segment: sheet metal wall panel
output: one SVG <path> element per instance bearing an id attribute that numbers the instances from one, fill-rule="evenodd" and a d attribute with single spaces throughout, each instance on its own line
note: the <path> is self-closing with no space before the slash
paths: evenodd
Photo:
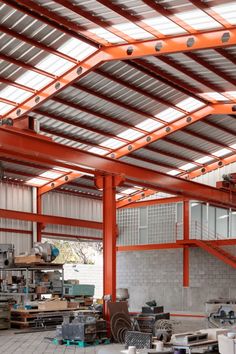
<path id="1" fill-rule="evenodd" d="M 4 209 L 15 210 L 19 211 L 32 212 L 32 189 L 29 187 L 11 183 L 6 183 L 0 182 L 0 208 Z M 10 233 L 2 231 L 0 231 L 0 243 L 13 243 L 15 246 L 15 251 L 17 255 L 22 252 L 29 251 L 32 246 L 32 236 L 27 234 L 15 233 L 14 232 Z M 18 220 L 0 218 L 0 228 L 4 228 L 24 230 L 32 231 L 32 223 L 30 222 Z"/>
<path id="2" fill-rule="evenodd" d="M 46 214 L 60 216 L 75 218 L 102 222 L 102 202 L 97 200 L 82 198 L 71 195 L 71 194 L 50 192 L 42 196 L 42 206 L 43 214 Z"/>
<path id="3" fill-rule="evenodd" d="M 200 176 L 194 179 L 194 181 L 205 184 L 213 186 L 216 186 L 216 182 L 222 180 L 222 178 L 223 174 L 236 173 L 236 162 L 222 167 L 216 170 L 210 172 L 206 174 Z"/>
<path id="4" fill-rule="evenodd" d="M 63 193 L 59 193 L 51 192 L 43 195 L 42 199 L 42 203 L 43 213 L 45 214 L 68 217 L 82 219 L 97 221 L 102 222 L 102 202 L 97 200 L 82 198 L 74 196 L 69 194 Z M 44 231 L 49 232 L 55 233 L 66 234 L 77 236 L 81 236 L 102 237 L 102 231 L 98 230 L 89 229 L 69 226 L 57 225 L 47 225 Z"/>

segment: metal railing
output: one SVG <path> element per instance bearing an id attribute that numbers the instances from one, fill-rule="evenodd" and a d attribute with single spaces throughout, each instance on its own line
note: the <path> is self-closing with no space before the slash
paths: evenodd
<path id="1" fill-rule="evenodd" d="M 219 240 L 226 239 L 227 237 L 211 230 L 209 228 L 197 221 L 195 221 L 191 223 L 190 228 L 190 236 L 189 234 L 190 239 L 211 240 Z M 183 223 L 176 223 L 176 240 L 182 240 L 183 238 Z"/>

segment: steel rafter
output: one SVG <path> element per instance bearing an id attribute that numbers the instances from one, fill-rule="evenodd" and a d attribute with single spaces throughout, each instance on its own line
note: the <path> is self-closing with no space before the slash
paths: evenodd
<path id="1" fill-rule="evenodd" d="M 131 128 L 139 132 L 144 133 L 146 132 L 141 129 L 136 127 L 134 127 L 130 124 L 121 120 L 119 120 L 105 114 L 101 114 L 89 108 L 83 106 L 79 104 L 72 101 L 68 101 L 64 99 L 62 99 L 58 97 L 54 97 L 53 100 L 54 101 L 81 111 L 91 115 L 113 123 L 117 125 L 122 126 L 129 129 Z M 118 140 L 125 141 L 125 139 L 120 139 L 122 138 L 117 137 Z M 145 114 L 144 112 L 143 115 Z"/>
<path id="2" fill-rule="evenodd" d="M 162 98 L 156 96 L 145 90 L 127 82 L 121 79 L 116 77 L 105 71 L 100 69 L 96 69 L 95 72 L 102 76 L 123 86 L 129 89 L 129 90 L 137 92 L 137 93 L 157 102 L 166 106 L 174 109 L 184 114 L 187 112 L 178 107 L 177 107 L 168 101 Z M 150 115 L 149 114 L 149 119 L 150 117 L 153 119 L 157 120 L 162 123 L 165 124 L 166 122 L 162 120 Z M 143 115 L 147 113 L 142 113 L 142 115 Z"/>
<path id="3" fill-rule="evenodd" d="M 98 0 L 96 1 L 100 3 L 103 5 L 121 16 L 127 20 L 133 23 L 137 26 L 149 33 L 153 36 L 161 38 L 165 37 L 162 33 L 149 26 L 142 21 L 144 19 L 142 16 L 134 14 L 129 12 L 125 9 L 116 4 L 111 2 L 112 1 L 104 0 Z"/>
<path id="4" fill-rule="evenodd" d="M 175 61 L 163 56 L 164 57 L 159 58 L 159 60 L 165 63 L 171 67 L 174 68 L 180 72 L 184 74 L 198 83 L 198 84 L 203 85 L 209 90 L 211 91 L 212 90 L 216 92 L 222 91 L 222 90 L 219 85 L 214 84 L 209 81 L 202 76 L 200 76 L 195 73 L 191 70 L 186 67 L 185 67 L 179 63 L 176 63 Z M 201 63 L 197 60 L 196 56 L 192 57 L 192 53 L 184 53 L 185 55 L 200 64 Z M 222 96 L 225 96 L 227 102 L 228 100 L 228 95 L 222 94 Z M 201 94 L 201 92 L 198 93 Z M 202 94 L 204 93 L 203 91 Z"/>
<path id="5" fill-rule="evenodd" d="M 197 0 L 190 0 L 191 3 L 196 7 L 205 13 L 222 26 L 226 28 L 230 28 L 230 23 L 225 20 L 220 14 L 216 13 L 207 2 L 205 2 Z"/>
<path id="6" fill-rule="evenodd" d="M 94 53 L 75 65 L 69 70 L 59 77 L 57 77 L 49 84 L 37 92 L 38 93 L 25 100 L 23 103 L 19 104 L 17 108 L 10 111 L 7 114 L 3 115 L 3 118 L 10 117 L 14 119 L 21 116 L 26 114 L 36 107 L 40 105 L 46 100 L 50 98 L 53 95 L 74 82 L 79 78 L 83 77 L 87 73 L 101 64 L 101 62 L 105 60 L 104 52 L 99 50 Z"/>
<path id="7" fill-rule="evenodd" d="M 65 60 L 75 64 L 77 63 L 77 60 L 76 59 L 69 56 L 40 42 L 30 38 L 24 35 L 10 29 L 1 25 L 0 26 L 0 30 L 1 32 L 28 44 L 39 49 L 54 55 Z"/>
<path id="8" fill-rule="evenodd" d="M 191 180 L 195 178 L 215 170 L 219 169 L 220 167 L 228 165 L 232 163 L 236 162 L 236 154 L 234 154 L 234 153 L 229 156 L 224 158 L 219 159 L 219 161 L 215 162 L 210 162 L 206 164 L 201 168 L 196 169 L 191 172 L 186 172 L 185 174 L 179 175 L 177 177 Z M 139 204 L 137 202 L 145 197 L 142 193 L 138 192 L 133 200 L 133 196 L 128 197 L 124 198 L 117 202 L 117 207 L 120 208 L 125 207 L 131 204 L 132 205 Z M 156 193 L 156 191 L 151 190 L 147 190 L 148 195 L 152 195 Z M 211 154 L 206 154 L 209 155 Z"/>
<path id="9" fill-rule="evenodd" d="M 5 4 L 12 7 L 19 11 L 48 25 L 51 27 L 56 29 L 70 36 L 86 43 L 97 48 L 99 47 L 99 43 L 98 39 L 95 35 L 91 33 L 82 26 L 79 25 L 74 22 L 70 21 L 63 17 L 58 15 L 57 14 L 38 4 L 31 0 L 17 0 L 11 1 L 13 0 L 0 0 Z"/>
<path id="10" fill-rule="evenodd" d="M 88 167 L 91 166 L 98 171 L 105 172 L 117 175 L 122 175 L 132 180 L 135 184 L 157 190 L 160 188 L 171 194 L 181 194 L 184 196 L 201 200 L 206 200 L 211 203 L 216 203 L 230 207 L 236 207 L 236 194 L 231 194 L 227 191 L 223 191 L 216 188 L 182 179 L 140 167 L 138 167 L 105 157 L 94 155 L 89 152 L 61 145 L 36 135 L 28 134 L 17 129 L 13 128 L 0 128 L 0 139 L 5 148 L 5 154 L 12 153 L 12 150 L 16 154 L 21 156 L 23 160 L 35 160 L 43 162 L 46 159 L 51 160 L 51 164 L 60 166 L 60 163 L 71 165 L 75 165 L 75 170 L 79 171 L 78 160 L 80 165 Z M 19 145 L 15 144 L 16 139 L 18 139 Z"/>
<path id="11" fill-rule="evenodd" d="M 136 59 L 132 61 L 126 61 L 130 65 L 138 70 L 143 73 L 155 79 L 156 79 L 165 84 L 182 93 L 200 101 L 206 103 L 208 103 L 208 101 L 196 95 L 198 95 L 202 93 L 194 87 L 191 87 L 190 85 L 183 82 L 179 79 L 175 77 L 170 75 L 147 62 L 143 60 L 139 59 Z"/>
<path id="12" fill-rule="evenodd" d="M 79 6 L 64 0 L 54 0 L 54 2 L 61 5 L 65 8 L 86 19 L 93 23 L 102 28 L 104 28 L 108 31 L 126 41 L 132 41 L 133 39 L 124 33 L 112 27 L 113 24 L 103 19 L 98 18 L 95 13 L 88 12 L 84 10 Z"/>
<path id="13" fill-rule="evenodd" d="M 54 75 L 41 69 L 39 69 L 35 67 L 34 66 L 24 62 L 18 59 L 12 58 L 14 57 L 3 55 L 5 54 L 0 53 L 0 60 L 2 60 L 14 65 L 15 65 L 24 69 L 32 71 L 37 73 L 38 74 L 48 77 L 52 79 L 55 79 L 56 77 L 56 75 Z"/>
<path id="14" fill-rule="evenodd" d="M 170 37 L 160 40 L 141 41 L 130 44 L 123 44 L 107 47 L 103 49 L 108 56 L 109 61 L 115 60 L 119 60 L 134 59 L 143 57 L 148 56 L 154 56 L 182 52 L 189 52 L 195 50 L 207 49 L 211 48 L 226 47 L 235 45 L 236 41 L 236 30 L 235 26 L 232 26 L 226 30 L 219 29 L 212 31 L 206 31 L 194 34 L 195 35 L 185 35 Z"/>
<path id="15" fill-rule="evenodd" d="M 163 7 L 156 2 L 155 2 L 151 0 L 142 0 L 144 3 L 150 7 L 159 14 L 167 18 L 172 22 L 180 27 L 186 31 L 192 33 L 196 33 L 197 31 L 189 25 L 176 16 L 175 17 L 175 13 L 170 9 Z"/>
<path id="16" fill-rule="evenodd" d="M 128 145 L 122 147 L 117 149 L 113 152 L 111 157 L 119 158 L 145 146 L 164 137 L 189 125 L 202 119 L 211 114 L 225 114 L 232 113 L 234 109 L 235 105 L 229 104 L 213 104 L 202 108 L 194 112 L 176 120 L 171 123 L 169 123 L 168 127 L 160 128 L 153 132 L 145 134 L 147 135 L 138 139 Z"/>

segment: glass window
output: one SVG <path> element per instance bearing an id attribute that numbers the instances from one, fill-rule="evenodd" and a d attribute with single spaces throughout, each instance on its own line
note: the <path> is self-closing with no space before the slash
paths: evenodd
<path id="1" fill-rule="evenodd" d="M 221 208 L 216 208 L 216 231 L 217 237 L 228 237 L 229 215 L 229 210 Z"/>

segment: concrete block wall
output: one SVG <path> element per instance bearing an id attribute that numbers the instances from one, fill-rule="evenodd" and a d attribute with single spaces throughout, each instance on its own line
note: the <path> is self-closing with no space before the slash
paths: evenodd
<path id="1" fill-rule="evenodd" d="M 211 298 L 226 297 L 236 297 L 236 270 L 204 251 L 198 248 L 192 248 L 190 251 L 190 288 L 183 288 L 182 283 L 183 270 L 182 261 L 182 250 L 180 249 L 150 251 L 118 252 L 117 257 L 117 287 L 128 287 L 130 295 L 130 309 L 134 311 L 140 310 L 141 306 L 148 300 L 156 299 L 159 304 L 163 304 L 168 311 L 189 311 L 204 312 L 204 303 Z"/>

